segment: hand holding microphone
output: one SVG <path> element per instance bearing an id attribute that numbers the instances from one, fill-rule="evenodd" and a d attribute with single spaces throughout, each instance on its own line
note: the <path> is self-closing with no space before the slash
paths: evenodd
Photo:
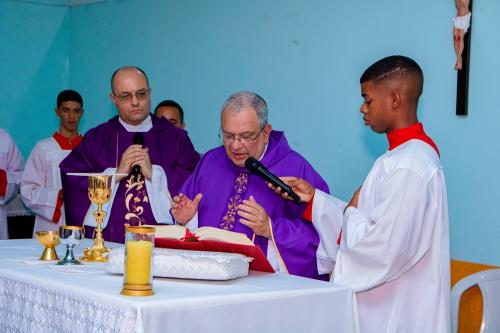
<path id="1" fill-rule="evenodd" d="M 147 148 L 141 146 L 144 144 L 144 138 L 143 133 L 137 132 L 134 136 L 132 144 L 125 151 L 121 157 L 119 165 L 117 169 L 117 173 L 122 174 L 128 174 L 133 176 L 137 179 L 138 175 L 142 174 L 146 179 L 151 179 L 152 175 L 152 167 L 150 159 Z M 118 182 L 124 177 L 122 176 L 118 176 L 114 179 Z"/>
<path id="2" fill-rule="evenodd" d="M 253 157 L 249 157 L 245 162 L 245 167 L 253 173 L 261 177 L 276 188 L 278 187 L 281 189 L 281 193 L 286 193 L 289 197 L 293 199 L 293 201 L 300 205 L 302 199 L 292 190 L 290 186 L 286 185 L 282 180 L 273 174 L 261 163 Z"/>
<path id="3" fill-rule="evenodd" d="M 133 142 L 134 146 L 135 144 L 143 146 L 144 142 L 144 138 L 143 133 L 139 132 L 136 132 L 134 135 Z M 139 164 L 134 164 L 130 173 L 137 179 L 137 177 L 141 172 L 141 168 Z"/>

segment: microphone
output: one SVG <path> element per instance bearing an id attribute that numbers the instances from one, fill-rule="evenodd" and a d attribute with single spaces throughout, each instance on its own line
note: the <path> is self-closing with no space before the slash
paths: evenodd
<path id="1" fill-rule="evenodd" d="M 265 180 L 270 183 L 275 187 L 280 187 L 283 194 L 285 192 L 298 204 L 302 203 L 300 197 L 287 185 L 283 181 L 273 174 L 261 163 L 253 157 L 249 157 L 245 162 L 245 167 L 253 173 L 259 176 Z"/>
<path id="2" fill-rule="evenodd" d="M 142 132 L 135 132 L 133 139 L 133 144 L 138 144 L 142 146 L 144 143 L 144 137 Z M 137 176 L 141 173 L 141 169 L 139 165 L 134 165 L 132 168 L 131 174 L 135 176 L 137 179 Z"/>

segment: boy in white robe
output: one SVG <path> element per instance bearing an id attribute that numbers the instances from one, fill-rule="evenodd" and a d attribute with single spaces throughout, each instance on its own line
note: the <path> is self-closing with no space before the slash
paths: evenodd
<path id="1" fill-rule="evenodd" d="M 60 162 L 80 143 L 82 137 L 78 131 L 79 122 L 83 113 L 83 100 L 79 93 L 73 90 L 65 90 L 59 93 L 55 110 L 56 115 L 60 118 L 60 126 L 57 132 L 51 137 L 37 142 L 27 161 L 21 184 L 21 195 L 26 206 L 36 214 L 33 235 L 37 231 L 57 231 L 60 225 L 65 225 L 65 217 L 63 203 L 63 196 L 59 166 Z"/>
<path id="2" fill-rule="evenodd" d="M 17 192 L 19 184 L 20 183 L 23 171 L 23 159 L 15 143 L 6 131 L 0 128 L 0 240 L 8 239 L 7 216 L 4 206 L 10 201 Z"/>
<path id="3" fill-rule="evenodd" d="M 361 332 L 450 332 L 450 265 L 447 196 L 444 176 L 437 147 L 425 133 L 416 116 L 418 102 L 423 86 L 423 74 L 418 64 L 411 59 L 401 56 L 392 56 L 383 59 L 370 66 L 361 77 L 361 91 L 364 101 L 360 109 L 364 122 L 376 132 L 388 134 L 389 150 L 378 158 L 361 187 L 357 190 L 348 204 L 313 188 L 303 180 L 290 177 L 283 178 L 305 201 L 310 203 L 311 219 L 318 231 L 321 241 L 318 253 L 318 270 L 333 271 L 332 282 L 350 286 L 356 291 Z"/>

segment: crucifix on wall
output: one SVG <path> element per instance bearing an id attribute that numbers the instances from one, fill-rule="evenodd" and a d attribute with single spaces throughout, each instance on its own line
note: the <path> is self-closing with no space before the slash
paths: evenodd
<path id="1" fill-rule="evenodd" d="M 457 56 L 455 66 L 456 71 L 457 69 L 457 87 L 456 110 L 456 115 L 466 116 L 468 113 L 468 88 L 469 74 L 470 52 L 471 20 L 472 0 L 455 0 L 455 4 L 457 9 L 457 17 L 453 18 L 454 23 L 454 27 L 453 31 L 455 52 Z"/>

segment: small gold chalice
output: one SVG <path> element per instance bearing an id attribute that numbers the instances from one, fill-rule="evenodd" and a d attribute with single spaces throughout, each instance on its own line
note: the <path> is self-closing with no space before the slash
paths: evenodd
<path id="1" fill-rule="evenodd" d="M 38 231 L 34 233 L 36 238 L 45 248 L 42 254 L 38 260 L 59 260 L 56 252 L 55 247 L 60 244 L 59 232 L 55 231 Z"/>
<path id="2" fill-rule="evenodd" d="M 88 196 L 91 202 L 97 204 L 97 209 L 93 214 L 96 220 L 96 228 L 95 230 L 93 246 L 85 249 L 84 255 L 80 260 L 88 262 L 107 262 L 107 255 L 111 250 L 105 246 L 102 234 L 102 223 L 106 214 L 106 212 L 102 210 L 102 206 L 110 200 L 111 194 L 111 185 L 112 175 L 99 174 L 101 175 L 95 175 L 89 176 L 89 183 Z"/>

